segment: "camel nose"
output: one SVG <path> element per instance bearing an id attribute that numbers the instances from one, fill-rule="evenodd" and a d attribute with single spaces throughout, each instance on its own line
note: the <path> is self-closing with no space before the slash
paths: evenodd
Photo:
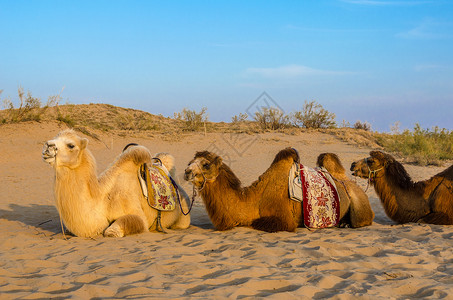
<path id="1" fill-rule="evenodd" d="M 185 170 L 184 179 L 187 181 L 191 180 L 193 178 L 192 171 L 189 169 L 187 169 Z"/>
<path id="2" fill-rule="evenodd" d="M 54 142 L 49 141 L 45 143 L 43 149 L 43 153 L 49 153 L 51 149 L 52 150 L 57 150 L 56 145 Z"/>
<path id="3" fill-rule="evenodd" d="M 354 162 L 351 164 L 350 171 L 354 171 L 356 166 L 356 162 Z"/>

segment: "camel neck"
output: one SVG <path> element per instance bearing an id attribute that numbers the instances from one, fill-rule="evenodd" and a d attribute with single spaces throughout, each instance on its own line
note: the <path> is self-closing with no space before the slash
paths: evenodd
<path id="1" fill-rule="evenodd" d="M 429 211 L 428 203 L 412 184 L 409 186 L 401 186 L 396 179 L 385 173 L 381 176 L 376 177 L 373 183 L 376 192 L 381 201 L 387 215 L 394 221 L 398 223 L 402 223 L 415 222 L 427 214 Z"/>

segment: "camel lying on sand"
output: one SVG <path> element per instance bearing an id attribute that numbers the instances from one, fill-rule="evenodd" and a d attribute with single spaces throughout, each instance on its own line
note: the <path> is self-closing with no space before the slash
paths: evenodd
<path id="1" fill-rule="evenodd" d="M 269 232 L 284 231 L 294 231 L 303 224 L 303 211 L 301 203 L 289 198 L 288 177 L 290 169 L 294 163 L 299 161 L 299 156 L 293 148 L 286 148 L 278 153 L 271 165 L 250 187 L 242 187 L 240 181 L 226 164 L 222 162 L 222 158 L 208 151 L 197 152 L 185 171 L 185 179 L 191 182 L 201 195 L 211 220 L 217 230 L 227 230 L 237 226 L 249 226 L 255 229 Z M 337 185 L 340 197 L 340 219 L 347 217 L 352 227 L 370 225 L 374 216 L 373 212 L 365 212 L 366 220 L 361 216 L 360 207 L 367 207 L 361 203 L 364 201 L 368 202 L 367 197 L 359 196 L 353 193 L 346 192 L 344 184 Z M 349 199 L 348 194 L 353 196 Z"/>
<path id="2" fill-rule="evenodd" d="M 148 149 L 142 146 L 131 146 L 118 156 L 114 162 L 98 177 L 97 175 L 95 159 L 87 147 L 88 140 L 80 137 L 72 130 L 64 130 L 57 135 L 55 139 L 47 141 L 44 146 L 42 156 L 44 161 L 50 164 L 55 170 L 55 194 L 56 206 L 62 220 L 69 231 L 77 236 L 86 237 L 93 237 L 103 233 L 106 236 L 119 237 L 151 230 L 158 229 L 156 219 L 161 215 L 160 221 L 163 228 L 185 229 L 190 225 L 190 215 L 184 216 L 178 207 L 172 211 L 158 213 L 158 211 L 150 207 L 142 192 L 138 177 L 139 167 L 145 163 L 151 164 L 152 157 Z M 167 154 L 161 154 L 159 158 L 166 166 L 169 171 L 174 168 L 174 158 Z M 184 198 L 181 202 L 182 207 L 186 212 L 188 206 Z M 180 186 L 179 191 L 186 195 Z"/>
<path id="3" fill-rule="evenodd" d="M 354 176 L 368 179 L 374 187 L 389 218 L 398 223 L 418 222 L 443 225 L 453 225 L 453 165 L 440 173 L 427 180 L 418 182 L 413 182 L 401 163 L 397 162 L 391 155 L 378 151 L 370 151 L 370 157 L 352 163 L 351 170 Z"/>

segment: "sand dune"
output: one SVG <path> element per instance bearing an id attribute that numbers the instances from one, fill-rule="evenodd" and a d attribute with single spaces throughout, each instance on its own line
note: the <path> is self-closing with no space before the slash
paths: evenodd
<path id="1" fill-rule="evenodd" d="M 69 236 L 68 240 L 63 239 L 58 214 L 54 206 L 52 190 L 53 170 L 40 159 L 43 142 L 53 137 L 62 129 L 55 123 L 28 123 L 0 126 L 0 233 L 0 299 L 73 298 L 77 299 L 148 298 L 199 298 L 212 299 L 235 298 L 303 299 L 318 298 L 349 299 L 410 299 L 414 298 L 453 299 L 453 226 L 443 226 L 419 224 L 396 225 L 387 218 L 373 190 L 366 191 L 376 216 L 373 226 L 357 229 L 338 229 L 310 230 L 300 227 L 296 232 L 265 233 L 246 228 L 237 228 L 224 232 L 215 231 L 204 209 L 201 199 L 197 199 L 192 215 L 192 224 L 189 229 L 167 233 L 148 233 L 115 239 L 102 237 L 90 239 Z M 208 149 L 219 153 L 245 184 L 251 183 L 267 168 L 278 150 L 291 145 L 298 150 L 305 165 L 314 166 L 318 154 L 322 152 L 336 152 L 347 168 L 352 161 L 366 156 L 370 149 L 345 144 L 331 135 L 310 132 L 293 135 L 268 133 L 258 135 L 198 134 L 183 136 L 181 140 L 165 137 L 134 138 L 130 136 L 120 137 L 99 133 L 100 141 L 90 138 L 89 147 L 97 159 L 100 173 L 128 142 L 137 142 L 146 146 L 153 152 L 170 152 L 175 156 L 177 164 L 177 179 L 190 195 L 191 187 L 182 180 L 183 170 L 197 150 Z M 408 171 L 415 180 L 427 178 L 444 169 L 441 167 L 418 167 L 407 165 Z M 365 189 L 366 181 L 358 179 L 358 183 Z"/>

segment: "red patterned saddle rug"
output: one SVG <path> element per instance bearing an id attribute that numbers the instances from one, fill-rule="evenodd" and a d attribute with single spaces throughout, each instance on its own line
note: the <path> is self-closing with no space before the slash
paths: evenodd
<path id="1" fill-rule="evenodd" d="M 166 168 L 162 165 L 153 164 L 151 165 L 143 164 L 139 171 L 139 178 L 143 194 L 147 200 L 150 207 L 160 211 L 171 211 L 176 208 L 178 195 L 175 187 Z"/>
<path id="2" fill-rule="evenodd" d="M 292 168 L 290 172 L 289 186 L 291 199 L 298 201 L 302 201 L 304 220 L 304 225 L 309 228 L 321 228 L 334 227 L 339 224 L 340 210 L 340 205 L 338 193 L 334 181 L 328 172 L 323 168 L 310 168 L 306 167 L 301 164 L 295 164 Z"/>

